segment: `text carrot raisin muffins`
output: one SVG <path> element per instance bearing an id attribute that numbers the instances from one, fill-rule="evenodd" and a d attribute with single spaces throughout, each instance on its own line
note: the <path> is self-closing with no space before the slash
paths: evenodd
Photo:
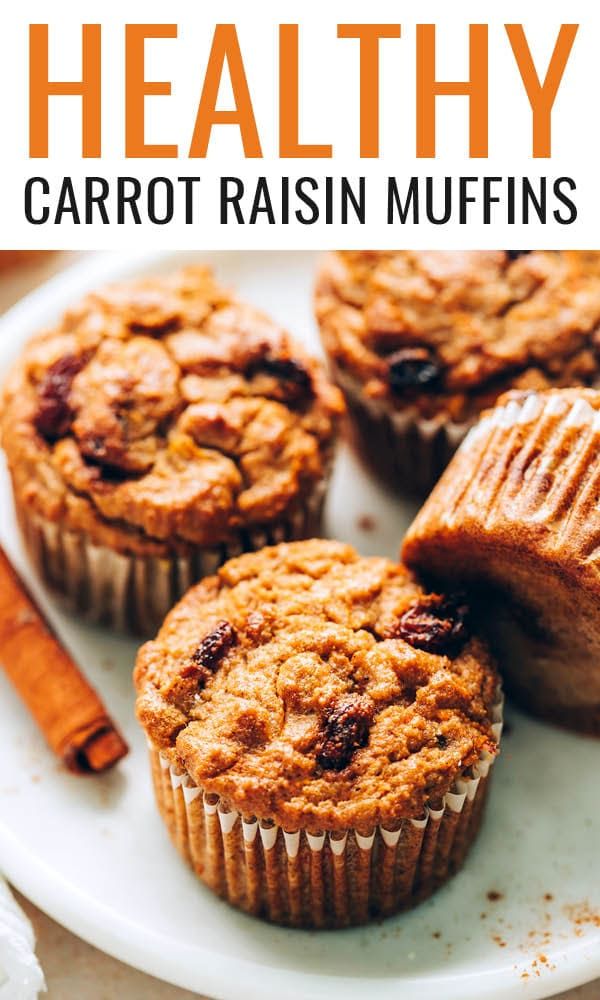
<path id="1" fill-rule="evenodd" d="M 381 558 L 360 558 L 352 548 L 334 541 L 312 540 L 271 547 L 233 560 L 191 590 L 168 616 L 156 639 L 142 647 L 136 665 L 137 713 L 149 739 L 156 798 L 174 842 L 202 880 L 236 906 L 276 922 L 307 927 L 345 926 L 394 912 L 425 897 L 460 865 L 479 825 L 489 772 L 501 729 L 497 674 L 485 644 L 471 633 L 469 611 L 462 598 L 424 592 L 403 567 Z"/>
<path id="2" fill-rule="evenodd" d="M 368 456 L 386 477 L 405 489 L 427 493 L 478 414 L 506 390 L 600 385 L 600 252 L 501 251 L 463 251 L 338 252 L 325 257 L 316 282 L 316 311 L 334 375 L 345 393 Z"/>
<path id="3" fill-rule="evenodd" d="M 525 393 L 511 392 L 473 428 L 409 530 L 402 553 L 409 564 L 434 580 L 474 585 L 509 690 L 526 708 L 551 721 L 600 736 L 600 393 L 588 388 Z"/>
<path id="4" fill-rule="evenodd" d="M 337 422 L 343 406 L 338 391 L 327 382 L 318 363 L 307 356 L 274 322 L 219 287 L 208 270 L 197 266 L 172 275 L 125 283 L 85 297 L 53 327 L 32 340 L 12 370 L 4 388 L 0 429 L 14 488 L 17 511 L 27 544 L 47 582 L 70 597 L 73 606 L 98 620 L 146 632 L 154 630 L 177 598 L 195 581 L 234 554 L 275 541 L 316 533 Z"/>

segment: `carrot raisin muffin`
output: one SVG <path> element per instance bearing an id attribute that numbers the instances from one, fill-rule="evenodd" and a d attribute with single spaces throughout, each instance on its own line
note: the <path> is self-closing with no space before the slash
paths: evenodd
<path id="1" fill-rule="evenodd" d="M 204 882 L 234 905 L 275 922 L 307 927 L 331 927 L 355 924 L 405 908 L 428 895 L 458 867 L 476 833 L 501 726 L 497 674 L 485 644 L 472 633 L 468 607 L 460 595 L 426 594 L 403 567 L 383 558 L 361 558 L 351 547 L 334 541 L 312 540 L 279 545 L 232 560 L 191 590 L 170 613 L 156 639 L 143 646 L 136 663 L 137 714 L 149 740 L 156 799 L 176 846 Z"/>
<path id="2" fill-rule="evenodd" d="M 427 494 L 478 414 L 506 390 L 600 385 L 600 252 L 570 251 L 451 251 L 335 252 L 324 259 L 317 280 L 316 311 L 335 379 L 346 394 L 366 454 L 386 477 L 402 488 Z"/>
<path id="3" fill-rule="evenodd" d="M 600 736 L 600 392 L 589 389 L 567 389 L 542 392 L 510 392 L 473 428 L 409 530 L 402 552 L 407 563 L 433 580 L 474 586 L 510 693 L 535 714 L 563 725 Z"/>
<path id="4" fill-rule="evenodd" d="M 95 619 L 146 633 L 155 631 L 168 609 L 190 585 L 234 554 L 275 541 L 315 534 L 331 459 L 336 423 L 343 406 L 339 391 L 328 383 L 320 367 L 272 321 L 219 287 L 207 269 L 198 266 L 167 276 L 135 281 L 90 294 L 65 314 L 55 327 L 33 338 L 13 368 L 4 387 L 0 431 L 12 479 L 18 516 L 29 548 L 47 582 L 71 599 L 72 606 Z"/>

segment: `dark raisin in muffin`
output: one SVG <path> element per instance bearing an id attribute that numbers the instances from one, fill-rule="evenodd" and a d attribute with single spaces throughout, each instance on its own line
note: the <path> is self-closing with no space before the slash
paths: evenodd
<path id="1" fill-rule="evenodd" d="M 275 541 L 315 534 L 330 466 L 337 420 L 343 408 L 339 391 L 328 383 L 320 365 L 271 320 L 221 289 L 206 268 L 195 267 L 167 276 L 134 281 L 91 294 L 29 343 L 5 383 L 0 420 L 0 431 L 12 479 L 17 511 L 30 551 L 48 583 L 69 598 L 72 606 L 94 619 L 146 633 L 156 630 L 168 609 L 189 586 L 232 555 Z"/>
<path id="2" fill-rule="evenodd" d="M 395 486 L 422 495 L 430 490 L 455 450 L 482 411 L 509 389 L 541 390 L 553 387 L 600 386 L 600 252 L 594 251 L 447 251 L 338 252 L 325 257 L 317 278 L 316 311 L 334 377 L 347 397 L 359 443 L 367 459 Z"/>
<path id="3" fill-rule="evenodd" d="M 460 865 L 478 829 L 489 769 L 500 733 L 498 678 L 486 644 L 476 635 L 464 597 L 426 593 L 403 567 L 381 558 L 362 558 L 350 547 L 334 541 L 315 540 L 278 545 L 228 562 L 218 573 L 192 589 L 168 616 L 156 639 L 141 648 L 136 665 L 137 714 L 149 740 L 157 802 L 177 847 L 211 888 L 238 907 L 277 922 L 307 927 L 333 927 L 359 923 L 406 908 L 429 894 Z"/>

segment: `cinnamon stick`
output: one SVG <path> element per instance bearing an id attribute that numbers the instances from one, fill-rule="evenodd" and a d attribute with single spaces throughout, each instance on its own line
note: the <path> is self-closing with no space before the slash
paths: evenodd
<path id="1" fill-rule="evenodd" d="M 128 747 L 108 715 L 104 706 L 52 629 L 0 546 L 0 663 L 39 726 L 52 750 L 60 757 L 71 771 L 78 773 L 101 772 L 112 766 L 128 752 Z"/>

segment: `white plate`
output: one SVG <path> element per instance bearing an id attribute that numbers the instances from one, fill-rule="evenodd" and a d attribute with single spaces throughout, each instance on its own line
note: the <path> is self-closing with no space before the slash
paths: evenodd
<path id="1" fill-rule="evenodd" d="M 142 737 L 134 721 L 130 677 L 136 644 L 68 620 L 47 597 L 27 570 L 17 535 L 6 474 L 0 469 L 0 536 L 131 742 L 132 753 L 113 773 L 101 778 L 72 778 L 54 761 L 8 683 L 1 677 L 0 726 L 4 764 L 0 779 L 0 866 L 23 893 L 71 930 L 120 959 L 181 986 L 220 998 L 311 998 L 445 1000 L 547 996 L 600 975 L 600 855 L 598 850 L 600 743 L 562 733 L 512 712 L 484 827 L 463 872 L 417 911 L 362 930 L 317 933 L 280 930 L 234 912 L 198 883 L 173 850 L 153 805 Z M 316 347 L 310 297 L 314 256 L 295 253 L 206 254 L 223 278 Z M 364 553 L 394 556 L 413 511 L 376 486 L 343 448 L 339 455 L 327 516 L 328 532 L 357 545 Z M 83 288 L 123 275 L 167 267 L 178 261 L 171 257 L 111 255 L 91 257 L 35 292 L 0 322 L 0 366 L 4 366 L 29 333 L 52 319 Z M 366 514 L 376 521 L 371 531 L 360 530 L 359 521 Z"/>

